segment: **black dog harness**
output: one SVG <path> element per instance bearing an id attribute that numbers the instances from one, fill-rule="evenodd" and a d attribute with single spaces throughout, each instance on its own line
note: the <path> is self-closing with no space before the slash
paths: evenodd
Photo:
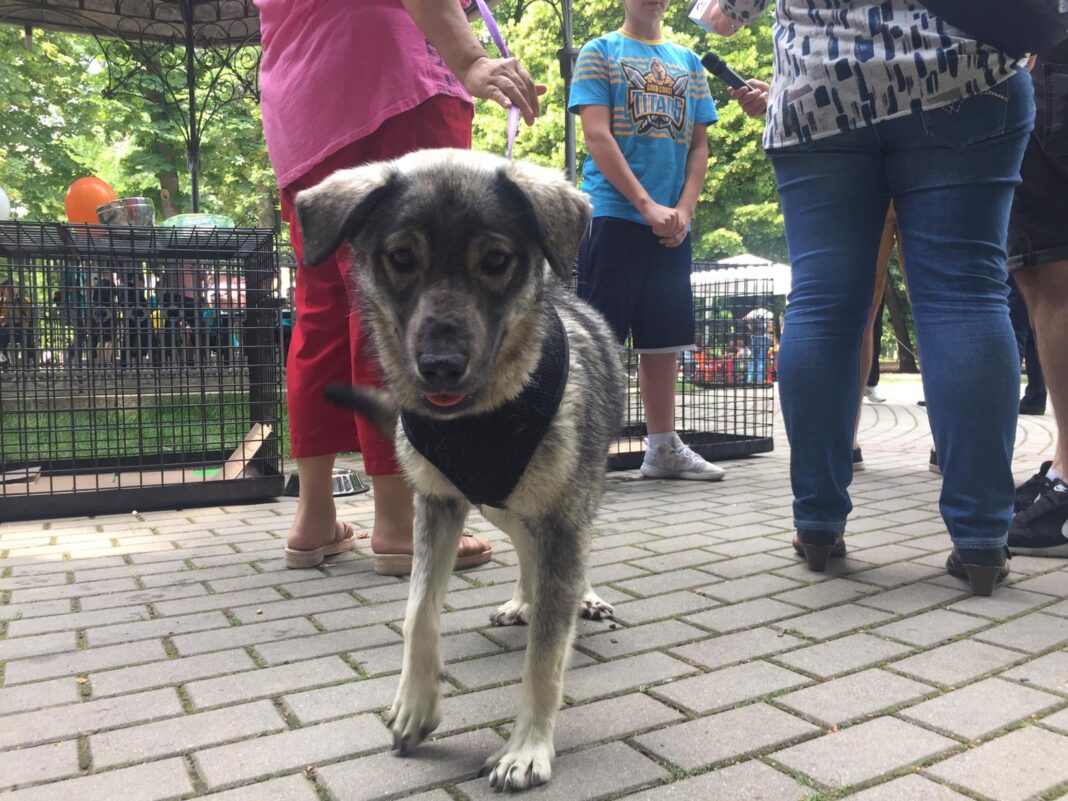
<path id="1" fill-rule="evenodd" d="M 505 501 L 515 488 L 546 431 L 561 401 L 569 373 L 569 349 L 567 333 L 556 311 L 551 310 L 547 334 L 543 340 L 540 359 L 526 386 L 518 396 L 495 410 L 480 415 L 463 416 L 450 420 L 439 420 L 405 412 L 400 413 L 403 429 L 411 445 L 444 474 L 472 504 L 505 508 Z"/>

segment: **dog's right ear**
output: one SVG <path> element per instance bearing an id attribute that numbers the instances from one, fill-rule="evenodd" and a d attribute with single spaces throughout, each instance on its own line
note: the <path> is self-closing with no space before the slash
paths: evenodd
<path id="1" fill-rule="evenodd" d="M 327 260 L 342 243 L 356 234 L 374 207 L 393 190 L 396 173 L 388 162 L 378 162 L 356 168 L 338 171 L 317 185 L 296 194 L 295 205 L 304 248 L 303 261 L 306 266 L 315 266 Z"/>

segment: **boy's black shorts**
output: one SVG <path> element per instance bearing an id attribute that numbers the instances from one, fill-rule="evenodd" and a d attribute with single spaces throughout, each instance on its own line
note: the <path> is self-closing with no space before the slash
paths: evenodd
<path id="1" fill-rule="evenodd" d="M 1016 192 L 1009 225 L 1009 270 L 1068 260 L 1068 44 L 1062 44 L 1056 50 L 1039 58 L 1032 73 L 1036 96 L 1036 113 L 1035 128 L 1029 140 L 1021 169 L 1022 182 Z"/>
<path id="2" fill-rule="evenodd" d="M 606 318 L 621 345 L 631 336 L 633 349 L 640 352 L 675 352 L 694 348 L 695 332 L 691 283 L 691 244 L 690 235 L 676 248 L 663 247 L 648 225 L 613 217 L 595 217 L 579 251 L 578 296 L 590 304 Z"/>

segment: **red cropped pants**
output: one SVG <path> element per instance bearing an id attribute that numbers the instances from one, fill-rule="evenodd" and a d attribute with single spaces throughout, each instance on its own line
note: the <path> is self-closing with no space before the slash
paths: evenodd
<path id="1" fill-rule="evenodd" d="M 291 240 L 297 264 L 295 294 L 295 322 L 287 366 L 287 398 L 292 456 L 300 458 L 355 451 L 362 452 L 366 472 L 373 477 L 398 473 L 393 444 L 365 419 L 324 399 L 322 390 L 330 383 L 382 386 L 383 378 L 368 329 L 362 322 L 354 283 L 349 276 L 350 256 L 344 245 L 329 260 L 311 269 L 303 263 L 303 245 L 293 202 L 297 192 L 315 185 L 336 171 L 375 161 L 392 159 L 419 149 L 448 147 L 471 148 L 473 107 L 461 99 L 442 95 L 433 97 L 413 109 L 388 119 L 375 132 L 339 150 L 282 190 L 282 216 L 290 225 Z"/>

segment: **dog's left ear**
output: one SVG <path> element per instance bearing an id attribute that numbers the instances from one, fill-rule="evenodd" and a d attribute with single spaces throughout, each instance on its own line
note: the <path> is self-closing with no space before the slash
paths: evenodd
<path id="1" fill-rule="evenodd" d="M 554 272 L 564 281 L 570 279 L 571 269 L 581 241 L 588 227 L 592 209 L 587 196 L 576 188 L 555 170 L 523 162 L 513 162 L 503 169 L 503 176 L 518 188 L 533 210 L 541 248 Z"/>
<path id="2" fill-rule="evenodd" d="M 392 188 L 395 172 L 388 162 L 378 162 L 352 169 L 337 171 L 317 185 L 297 194 L 295 204 L 304 247 L 303 262 L 308 266 L 315 266 L 325 261 L 342 243 L 357 233 L 373 208 Z"/>

